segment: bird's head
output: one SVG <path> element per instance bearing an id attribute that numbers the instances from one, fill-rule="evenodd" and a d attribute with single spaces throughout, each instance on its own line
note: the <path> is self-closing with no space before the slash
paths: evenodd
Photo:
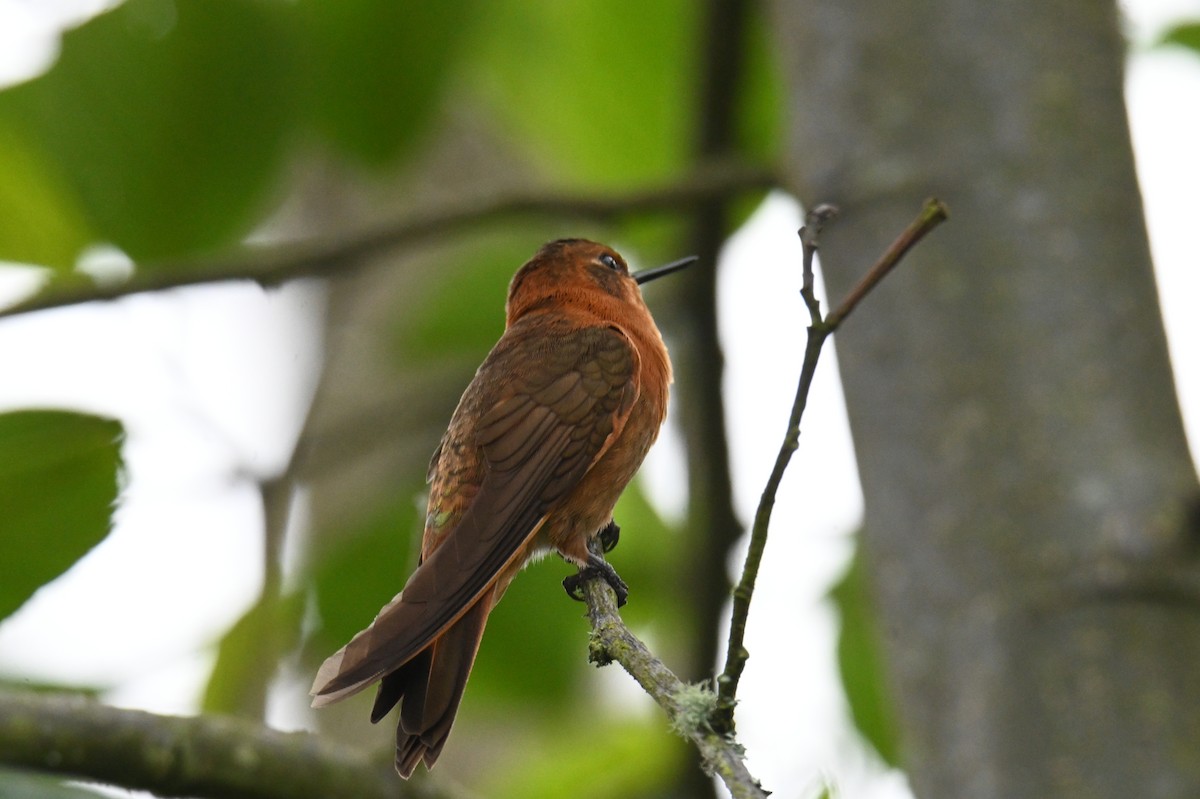
<path id="1" fill-rule="evenodd" d="M 639 285 L 688 266 L 697 260 L 694 256 L 654 269 L 631 273 L 625 259 L 610 247 L 585 239 L 560 239 L 545 244 L 516 274 L 510 284 L 506 306 L 508 325 L 532 310 L 579 304 L 597 310 L 603 307 L 624 306 L 646 310 Z"/>

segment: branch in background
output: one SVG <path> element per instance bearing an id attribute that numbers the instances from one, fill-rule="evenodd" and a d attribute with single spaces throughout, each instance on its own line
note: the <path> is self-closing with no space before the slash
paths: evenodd
<path id="1" fill-rule="evenodd" d="M 633 192 L 603 196 L 526 191 L 456 202 L 367 230 L 332 239 L 250 249 L 224 260 L 187 261 L 137 270 L 130 279 L 117 285 L 49 290 L 1 311 L 0 317 L 192 285 L 233 280 L 250 280 L 267 287 L 304 277 L 328 277 L 361 266 L 367 259 L 402 247 L 418 245 L 470 226 L 522 216 L 538 215 L 606 221 L 646 212 L 684 213 L 713 198 L 778 186 L 776 178 L 766 170 L 725 163 L 699 164 L 693 174 L 675 182 Z"/>
<path id="2" fill-rule="evenodd" d="M 695 206 L 683 248 L 713 267 L 693 270 L 679 280 L 676 298 L 683 309 L 670 318 L 671 349 L 679 388 L 672 400 L 677 406 L 687 454 L 687 526 L 693 543 L 684 566 L 691 596 L 697 640 L 687 676 L 709 675 L 721 652 L 720 628 L 730 585 L 728 566 L 730 553 L 741 539 L 745 528 L 734 507 L 723 384 L 724 364 L 717 319 L 717 263 L 734 221 L 730 212 L 737 197 L 717 194 Z M 705 0 L 697 5 L 702 28 L 696 47 L 699 99 L 694 127 L 696 164 L 735 157 L 746 150 L 737 133 L 739 124 L 747 119 L 745 97 L 748 54 L 754 17 L 766 11 L 751 0 Z M 713 797 L 711 783 L 694 782 L 677 788 L 684 795 Z"/>
<path id="3" fill-rule="evenodd" d="M 754 588 L 767 540 L 769 523 L 782 477 L 799 442 L 800 423 L 823 344 L 859 303 L 921 238 L 946 219 L 947 210 L 939 200 L 932 199 L 927 201 L 920 215 L 893 243 L 833 312 L 823 319 L 813 291 L 812 262 L 819 245 L 818 240 L 821 226 L 837 212 L 832 206 L 820 205 L 807 215 L 806 224 L 799 232 L 803 250 L 802 262 L 803 278 L 801 294 L 812 320 L 808 330 L 805 356 L 787 430 L 758 506 L 751 532 L 750 543 L 740 580 L 734 592 L 730 633 L 724 670 L 717 680 L 718 702 L 714 724 L 719 729 L 733 729 L 733 714 L 739 682 L 749 655 L 744 645 L 744 635 Z"/>
<path id="4" fill-rule="evenodd" d="M 613 590 L 603 579 L 591 579 L 584 584 L 584 593 L 593 630 L 588 659 L 599 667 L 617 661 L 666 712 L 674 730 L 695 745 L 701 756 L 704 767 L 723 781 L 735 799 L 765 799 L 769 795 L 749 772 L 744 761 L 744 751 L 731 734 L 718 734 L 710 725 L 717 697 L 708 687 L 684 683 L 629 630 L 619 615 Z"/>
<path id="5" fill-rule="evenodd" d="M 263 509 L 262 540 L 263 551 L 262 586 L 257 600 L 221 638 L 216 661 L 206 685 L 200 711 L 206 713 L 220 713 L 260 721 L 266 720 L 269 689 L 276 676 L 281 658 L 299 640 L 302 615 L 295 597 L 288 599 L 283 592 L 283 554 L 287 529 L 296 483 L 293 465 L 289 464 L 281 476 L 257 481 Z"/>
<path id="6" fill-rule="evenodd" d="M 401 783 L 392 769 L 390 758 L 374 760 L 359 750 L 336 745 L 305 732 L 283 733 L 246 721 L 224 717 L 173 717 L 110 707 L 79 696 L 0 691 L 0 761 L 3 765 L 149 791 L 163 797 L 221 797 L 227 799 L 325 799 L 336 795 L 364 799 L 435 798 L 447 796 L 426 783 Z"/>

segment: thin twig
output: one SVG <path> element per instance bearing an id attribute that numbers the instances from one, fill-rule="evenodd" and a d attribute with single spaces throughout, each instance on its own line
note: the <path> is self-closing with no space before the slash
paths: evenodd
<path id="1" fill-rule="evenodd" d="M 756 581 L 767 539 L 767 532 L 778 489 L 792 455 L 798 447 L 800 422 L 805 408 L 809 391 L 825 338 L 830 334 L 823 325 L 819 305 L 814 294 L 813 261 L 819 246 L 819 234 L 823 224 L 837 214 L 834 206 L 820 205 L 806 215 L 806 224 L 799 232 L 802 248 L 802 296 L 811 317 L 802 369 L 785 436 L 756 511 L 746 558 L 740 579 L 734 590 L 731 625 L 724 669 L 717 679 L 719 701 L 717 722 L 720 729 L 734 729 L 733 716 L 739 682 L 749 655 L 744 645 L 745 632 Z"/>
<path id="2" fill-rule="evenodd" d="M 934 198 L 926 202 L 921 214 L 894 242 L 834 311 L 822 320 L 813 289 L 812 262 L 819 245 L 818 239 L 821 227 L 837 210 L 829 206 L 818 206 L 807 215 L 806 226 L 799 231 L 802 247 L 803 287 L 801 293 L 813 321 L 807 331 L 806 351 L 786 432 L 756 511 L 746 558 L 740 580 L 734 591 L 730 633 L 724 670 L 717 678 L 718 702 L 713 726 L 717 729 L 732 731 L 738 685 L 749 655 L 744 643 L 745 631 L 756 581 L 768 537 L 768 530 L 779 486 L 792 456 L 798 447 L 801 421 L 823 344 L 867 293 L 890 271 L 909 249 L 946 217 L 946 207 Z"/>
<path id="3" fill-rule="evenodd" d="M 911 248 L 935 227 L 947 218 L 949 209 L 937 198 L 930 198 L 926 202 L 921 213 L 899 237 L 893 242 L 876 263 L 849 293 L 838 307 L 825 320 L 825 325 L 834 330 L 845 320 L 858 304 L 891 270 Z"/>
<path id="4" fill-rule="evenodd" d="M 456 202 L 369 229 L 331 239 L 249 249 L 222 259 L 156 264 L 137 269 L 129 280 L 115 285 L 48 289 L 24 302 L 0 310 L 0 317 L 95 301 L 116 299 L 136 294 L 220 281 L 247 280 L 268 287 L 303 277 L 328 277 L 360 267 L 367 259 L 403 247 L 421 244 L 472 225 L 534 215 L 607 221 L 647 212 L 685 213 L 709 198 L 742 192 L 766 190 L 778 184 L 773 175 L 764 169 L 726 163 L 700 164 L 692 175 L 660 186 L 608 196 L 540 191 L 523 191 Z"/>
<path id="5" fill-rule="evenodd" d="M 802 247 L 802 282 L 801 295 L 809 312 L 812 326 L 820 326 L 822 322 L 819 302 L 815 296 L 814 258 L 819 248 L 819 237 L 824 224 L 835 218 L 839 212 L 838 207 L 828 204 L 819 204 L 806 215 L 806 224 L 799 231 Z"/>

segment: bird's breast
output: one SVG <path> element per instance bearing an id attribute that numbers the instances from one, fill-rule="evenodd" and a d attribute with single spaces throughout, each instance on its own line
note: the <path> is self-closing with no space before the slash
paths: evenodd
<path id="1" fill-rule="evenodd" d="M 556 550 L 569 560 L 581 564 L 587 560 L 587 542 L 612 519 L 613 509 L 620 495 L 634 476 L 657 437 L 666 412 L 670 374 L 663 349 L 662 364 L 644 363 L 658 354 L 642 352 L 642 367 L 639 371 L 640 388 L 625 425 L 609 447 L 562 502 L 550 512 L 539 537 L 539 543 Z"/>

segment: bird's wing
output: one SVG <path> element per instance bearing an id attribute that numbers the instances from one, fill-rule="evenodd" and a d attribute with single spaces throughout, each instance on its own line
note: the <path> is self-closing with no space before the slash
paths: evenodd
<path id="1" fill-rule="evenodd" d="M 473 438 L 486 464 L 477 493 L 426 552 L 426 557 L 397 597 L 381 610 L 374 622 L 323 664 L 313 685 L 314 707 L 331 703 L 354 693 L 404 664 L 459 618 L 509 565 L 521 557 L 553 504 L 568 494 L 621 431 L 636 399 L 637 351 L 626 335 L 615 327 L 560 328 L 555 335 L 523 336 L 519 321 L 494 348 L 464 395 L 456 415 L 474 410 L 479 414 Z M 438 480 L 435 474 L 434 495 L 437 501 Z M 444 439 L 441 458 L 448 457 Z"/>

